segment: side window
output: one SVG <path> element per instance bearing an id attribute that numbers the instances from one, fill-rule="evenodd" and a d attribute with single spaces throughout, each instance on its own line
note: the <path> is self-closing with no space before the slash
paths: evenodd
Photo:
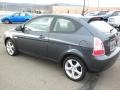
<path id="1" fill-rule="evenodd" d="M 26 16 L 25 13 L 21 13 L 20 16 Z"/>
<path id="2" fill-rule="evenodd" d="M 35 19 L 26 24 L 25 27 L 26 27 L 32 30 L 33 31 L 49 31 L 51 23 L 53 19 L 53 17 L 41 17 L 36 19 Z"/>
<path id="3" fill-rule="evenodd" d="M 54 27 L 53 32 L 67 32 L 65 33 L 69 32 L 67 33 L 71 32 L 74 32 L 76 29 L 74 23 L 72 21 L 65 19 L 57 19 L 57 20 Z"/>
<path id="4" fill-rule="evenodd" d="M 12 15 L 14 16 L 19 16 L 19 13 L 15 13 L 15 14 Z"/>

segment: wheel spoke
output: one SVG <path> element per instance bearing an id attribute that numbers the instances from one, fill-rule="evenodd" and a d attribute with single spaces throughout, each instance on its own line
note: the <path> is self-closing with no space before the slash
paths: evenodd
<path id="1" fill-rule="evenodd" d="M 11 42 L 7 43 L 10 45 L 8 46 L 11 46 Z"/>
<path id="2" fill-rule="evenodd" d="M 10 54 L 14 53 L 13 52 L 10 48 Z"/>
<path id="3" fill-rule="evenodd" d="M 7 46 L 7 51 L 10 52 L 9 46 L 8 48 Z"/>
<path id="4" fill-rule="evenodd" d="M 65 69 L 66 70 L 68 71 L 72 69 L 72 67 L 68 67 L 66 64 Z"/>
<path id="5" fill-rule="evenodd" d="M 11 48 L 14 48 L 13 44 L 12 46 L 11 44 Z"/>
<path id="6" fill-rule="evenodd" d="M 8 49 L 9 47 L 8 43 L 7 45 L 6 45 Z"/>
<path id="7" fill-rule="evenodd" d="M 12 54 L 13 50 L 10 46 L 10 50 Z"/>
<path id="8" fill-rule="evenodd" d="M 10 46 L 10 42 L 9 43 L 8 41 L 7 46 Z"/>
<path id="9" fill-rule="evenodd" d="M 11 47 L 10 47 L 13 52 L 14 50 L 14 46 L 12 44 Z"/>
<path id="10" fill-rule="evenodd" d="M 68 63 L 71 65 L 69 66 L 74 66 L 72 62 L 72 60 L 68 60 Z"/>
<path id="11" fill-rule="evenodd" d="M 82 72 L 77 70 L 76 68 L 75 72 L 80 76 L 81 76 Z"/>
<path id="12" fill-rule="evenodd" d="M 72 76 L 70 77 L 75 78 L 75 72 L 76 71 L 72 70 L 72 75 L 71 73 Z"/>
<path id="13" fill-rule="evenodd" d="M 73 66 L 76 68 L 80 66 L 80 65 L 77 61 L 76 64 Z"/>

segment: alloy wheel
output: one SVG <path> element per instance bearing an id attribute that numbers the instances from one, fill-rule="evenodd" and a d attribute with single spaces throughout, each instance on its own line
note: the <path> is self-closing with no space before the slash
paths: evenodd
<path id="1" fill-rule="evenodd" d="M 13 55 L 15 52 L 15 47 L 13 43 L 9 40 L 8 40 L 6 44 L 6 47 L 8 54 Z"/>
<path id="2" fill-rule="evenodd" d="M 77 60 L 71 59 L 70 59 L 66 61 L 65 66 L 65 71 L 68 76 L 73 79 L 79 79 L 81 77 L 82 73 L 82 68 L 80 64 Z"/>

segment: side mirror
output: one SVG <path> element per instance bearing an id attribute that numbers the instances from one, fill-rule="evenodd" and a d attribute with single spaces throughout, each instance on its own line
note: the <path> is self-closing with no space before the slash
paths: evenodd
<path id="1" fill-rule="evenodd" d="M 23 33 L 24 29 L 24 26 L 20 25 L 21 26 L 18 26 L 14 29 L 17 31 L 22 31 Z"/>

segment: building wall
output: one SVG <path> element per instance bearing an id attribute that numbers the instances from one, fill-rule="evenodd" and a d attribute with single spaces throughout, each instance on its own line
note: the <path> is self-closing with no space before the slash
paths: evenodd
<path id="1" fill-rule="evenodd" d="M 52 8 L 53 13 L 73 13 L 80 14 L 82 11 L 82 7 L 76 6 L 53 6 L 53 10 Z"/>
<path id="2" fill-rule="evenodd" d="M 53 6 L 52 11 L 52 13 L 58 13 L 56 14 L 63 13 L 68 13 L 81 14 L 82 13 L 82 9 L 84 9 L 80 6 Z M 120 7 L 99 7 L 101 8 L 93 7 L 88 7 L 90 8 L 86 7 L 85 9 L 85 13 L 99 10 L 101 11 L 102 10 L 110 11 L 111 10 L 119 10 L 120 12 Z"/>

